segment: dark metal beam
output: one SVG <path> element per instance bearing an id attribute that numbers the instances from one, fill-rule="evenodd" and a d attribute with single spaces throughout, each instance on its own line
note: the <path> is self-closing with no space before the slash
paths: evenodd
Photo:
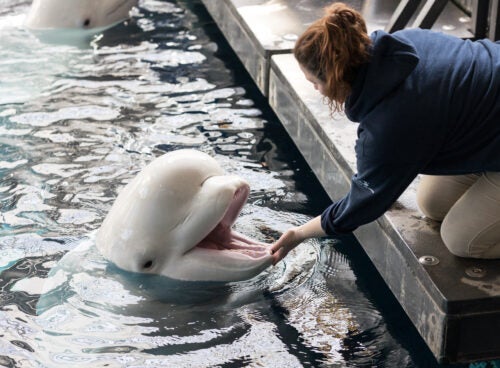
<path id="1" fill-rule="evenodd" d="M 487 37 L 488 21 L 489 4 L 490 0 L 478 0 L 472 2 L 471 26 L 471 30 L 475 38 L 483 38 Z"/>
<path id="2" fill-rule="evenodd" d="M 390 19 L 389 23 L 385 26 L 385 31 L 391 33 L 405 28 L 412 17 L 415 13 L 422 0 L 401 0 Z"/>
<path id="3" fill-rule="evenodd" d="M 491 40 L 495 41 L 500 40 L 500 11 L 499 0 L 491 0 L 490 3 L 490 12 L 489 29 L 488 36 Z"/>
<path id="4" fill-rule="evenodd" d="M 427 29 L 431 29 L 437 19 L 442 12 L 446 5 L 449 0 L 427 0 L 418 15 L 413 24 L 413 27 L 417 27 Z"/>

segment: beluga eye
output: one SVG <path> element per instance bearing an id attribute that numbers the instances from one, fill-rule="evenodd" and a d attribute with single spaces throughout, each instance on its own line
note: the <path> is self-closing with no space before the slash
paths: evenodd
<path id="1" fill-rule="evenodd" d="M 90 26 L 90 22 L 91 22 L 90 18 L 86 18 L 83 22 L 83 27 L 86 28 Z"/>
<path id="2" fill-rule="evenodd" d="M 144 271 L 145 270 L 148 270 L 152 268 L 153 264 L 153 261 L 151 260 L 149 260 L 145 262 L 143 266 Z"/>

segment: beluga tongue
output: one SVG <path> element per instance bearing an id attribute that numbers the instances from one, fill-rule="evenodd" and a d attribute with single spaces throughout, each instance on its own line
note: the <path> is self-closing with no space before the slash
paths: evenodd
<path id="1" fill-rule="evenodd" d="M 237 189 L 234 195 L 233 200 L 221 220 L 209 234 L 200 242 L 196 246 L 196 247 L 218 251 L 233 252 L 233 256 L 250 257 L 248 258 L 258 259 L 262 257 L 266 257 L 269 253 L 267 245 L 247 237 L 233 230 L 232 227 L 248 198 L 249 190 L 249 185 L 244 185 Z"/>
<path id="2" fill-rule="evenodd" d="M 139 173 L 120 193 L 98 232 L 96 241 L 98 248 L 104 256 L 119 267 L 128 271 L 158 274 L 175 279 L 193 281 L 238 281 L 252 278 L 271 265 L 271 256 L 267 246 L 231 229 L 248 197 L 249 184 L 238 176 L 226 175 L 215 159 L 204 153 L 194 150 L 176 150 L 168 153 L 154 160 Z"/>

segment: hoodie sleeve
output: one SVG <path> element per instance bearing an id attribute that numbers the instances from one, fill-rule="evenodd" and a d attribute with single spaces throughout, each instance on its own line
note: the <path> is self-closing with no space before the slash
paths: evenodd
<path id="1" fill-rule="evenodd" d="M 377 164 L 372 162 L 368 163 L 358 160 L 358 173 L 353 176 L 349 193 L 342 199 L 332 204 L 325 210 L 321 216 L 321 224 L 324 231 L 329 235 L 339 235 L 351 232 L 360 226 L 376 219 L 382 215 L 397 199 L 404 191 L 414 179 L 417 175 L 420 167 L 414 164 L 405 164 L 383 163 Z"/>

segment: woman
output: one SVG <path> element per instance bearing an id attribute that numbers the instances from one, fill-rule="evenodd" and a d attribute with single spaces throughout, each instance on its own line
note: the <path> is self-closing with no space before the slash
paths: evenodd
<path id="1" fill-rule="evenodd" d="M 457 256 L 480 258 L 500 258 L 500 44 L 485 40 L 473 42 L 422 29 L 407 29 L 390 35 L 380 30 L 368 36 L 364 20 L 359 13 L 343 4 L 336 3 L 325 9 L 325 15 L 310 26 L 296 43 L 294 54 L 305 76 L 328 101 L 332 112 L 344 109 L 347 117 L 359 124 L 356 146 L 357 174 L 353 176 L 349 193 L 308 223 L 288 230 L 271 247 L 275 264 L 293 248 L 308 238 L 345 234 L 379 217 L 392 205 L 418 174 L 422 174 L 417 194 L 419 207 L 426 216 L 441 222 L 441 236 L 448 249 Z"/>

